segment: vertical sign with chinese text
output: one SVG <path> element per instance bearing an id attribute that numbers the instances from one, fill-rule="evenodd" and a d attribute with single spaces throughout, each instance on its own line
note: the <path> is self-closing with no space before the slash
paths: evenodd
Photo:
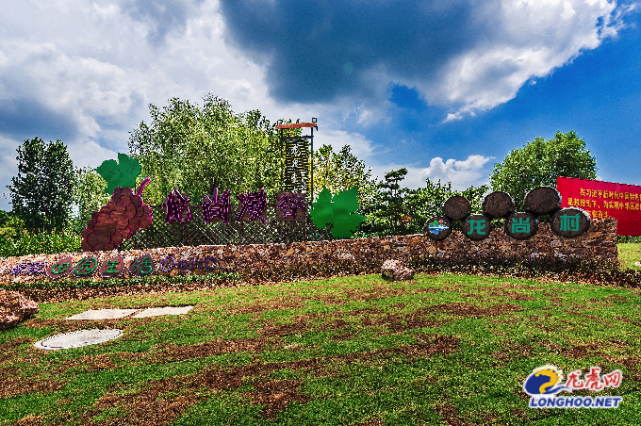
<path id="1" fill-rule="evenodd" d="M 562 207 L 578 207 L 586 211 L 592 219 L 613 217 L 617 219 L 617 235 L 641 236 L 641 186 L 563 177 L 557 177 L 557 188 L 563 197 Z"/>

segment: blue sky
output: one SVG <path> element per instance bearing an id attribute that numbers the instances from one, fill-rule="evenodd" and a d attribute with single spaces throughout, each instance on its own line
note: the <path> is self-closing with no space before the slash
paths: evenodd
<path id="1" fill-rule="evenodd" d="M 521 147 L 540 136 L 549 140 L 558 132 L 576 131 L 597 161 L 599 180 L 641 185 L 641 46 L 640 7 L 636 2 L 599 0 L 473 1 L 397 1 L 393 2 L 245 0 L 110 0 L 89 2 L 78 0 L 21 1 L 0 3 L 0 193 L 0 209 L 11 210 L 7 186 L 18 173 L 16 148 L 25 140 L 35 137 L 66 142 L 75 167 L 94 167 L 128 149 L 129 134 L 141 121 L 150 122 L 149 103 L 163 107 L 172 96 L 200 103 L 208 92 L 229 100 L 235 112 L 258 109 L 273 122 L 283 117 L 308 121 L 318 116 L 319 131 L 315 133 L 314 145 L 330 144 L 336 152 L 347 143 L 381 181 L 386 172 L 403 167 L 410 170 L 403 184 L 413 189 L 425 184 L 425 178 L 450 182 L 456 190 L 488 183 L 493 165 L 502 161 L 510 150 Z"/>

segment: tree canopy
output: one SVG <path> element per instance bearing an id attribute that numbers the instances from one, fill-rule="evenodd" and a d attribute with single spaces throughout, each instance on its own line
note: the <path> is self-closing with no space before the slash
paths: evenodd
<path id="1" fill-rule="evenodd" d="M 538 136 L 534 141 L 528 142 L 524 147 L 510 151 L 502 163 L 496 164 L 490 177 L 491 184 L 493 191 L 504 191 L 510 194 L 515 200 L 517 211 L 523 211 L 523 202 L 528 191 L 539 186 L 551 186 L 556 187 L 556 179 L 560 176 L 584 179 L 596 179 L 596 160 L 585 147 L 585 141 L 579 138 L 573 130 L 565 134 L 557 132 L 555 138 L 547 141 Z"/>
<path id="2" fill-rule="evenodd" d="M 332 195 L 336 195 L 340 192 L 356 187 L 358 191 L 358 202 L 361 207 L 367 203 L 373 201 L 377 188 L 376 179 L 371 179 L 371 166 L 367 172 L 365 170 L 366 165 L 364 161 L 360 160 L 352 154 L 350 145 L 343 146 L 339 153 L 334 153 L 333 148 L 328 145 L 324 145 L 313 153 L 314 181 L 314 195 L 316 199 L 324 186 L 326 187 Z"/>
<path id="3" fill-rule="evenodd" d="M 71 222 L 71 227 L 73 231 L 80 233 L 85 229 L 93 211 L 97 211 L 110 200 L 110 195 L 105 192 L 107 182 L 93 169 L 88 167 L 74 169 L 75 183 L 73 191 L 73 203 L 78 207 L 78 212 Z"/>
<path id="4" fill-rule="evenodd" d="M 7 187 L 11 192 L 13 210 L 18 217 L 23 220 L 27 229 L 32 230 L 43 229 L 48 232 L 54 229 L 61 230 L 67 226 L 71 212 L 72 192 L 74 184 L 73 163 L 69 156 L 66 145 L 59 140 L 47 144 L 41 139 L 37 137 L 30 140 L 25 140 L 17 150 L 18 154 L 18 177 L 12 177 L 12 185 Z"/>
<path id="5" fill-rule="evenodd" d="M 238 195 L 249 191 L 254 192 L 264 188 L 269 202 L 275 202 L 281 181 L 282 158 L 277 132 L 272 124 L 257 110 L 235 115 L 228 101 L 215 97 L 210 93 L 204 99 L 205 104 L 201 107 L 174 97 L 162 110 L 150 104 L 152 122 L 149 126 L 143 122 L 131 134 L 129 144 L 131 157 L 138 159 L 142 168 L 142 177 L 149 176 L 152 182 L 143 189 L 143 197 L 147 203 L 158 205 L 174 188 L 188 196 L 192 203 L 200 203 L 205 194 L 210 194 L 214 187 L 224 190 L 230 190 L 232 204 L 236 204 Z M 300 135 L 301 129 L 285 130 L 288 136 Z"/>

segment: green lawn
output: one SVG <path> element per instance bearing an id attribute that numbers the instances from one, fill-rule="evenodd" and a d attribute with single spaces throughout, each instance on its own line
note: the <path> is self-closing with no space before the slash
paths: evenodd
<path id="1" fill-rule="evenodd" d="M 641 376 L 637 368 L 641 359 L 641 293 L 639 289 L 448 274 L 439 275 L 417 274 L 413 281 L 388 283 L 375 274 L 265 286 L 120 297 L 58 303 L 40 303 L 40 313 L 12 330 L 0 333 L 0 426 L 11 424 L 30 425 L 483 425 L 641 425 Z M 575 391 L 574 395 L 611 395 L 624 397 L 619 409 L 530 409 L 522 384 L 533 369 L 551 363 L 568 373 L 577 369 L 586 374 L 591 366 L 600 366 L 603 374 L 619 368 L 624 374 L 620 388 L 599 392 Z M 99 345 L 49 352 L 36 349 L 32 344 L 51 335 L 87 328 L 121 328 L 124 336 Z M 186 315 L 88 322 L 64 321 L 65 317 L 91 309 L 194 305 Z"/>
<path id="2" fill-rule="evenodd" d="M 641 262 L 641 243 L 620 243 L 617 244 L 619 260 L 623 261 L 626 268 L 637 270 L 641 270 L 641 267 L 633 265 L 636 262 Z"/>

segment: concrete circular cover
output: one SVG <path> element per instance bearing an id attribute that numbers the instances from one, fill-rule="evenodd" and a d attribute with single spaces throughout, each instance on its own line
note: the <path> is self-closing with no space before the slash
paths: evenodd
<path id="1" fill-rule="evenodd" d="M 90 330 L 81 330 L 52 336 L 35 343 L 34 346 L 40 349 L 49 350 L 55 350 L 71 348 L 76 348 L 105 342 L 116 338 L 122 336 L 122 330 L 116 329 L 108 329 L 104 330 L 96 329 Z"/>

